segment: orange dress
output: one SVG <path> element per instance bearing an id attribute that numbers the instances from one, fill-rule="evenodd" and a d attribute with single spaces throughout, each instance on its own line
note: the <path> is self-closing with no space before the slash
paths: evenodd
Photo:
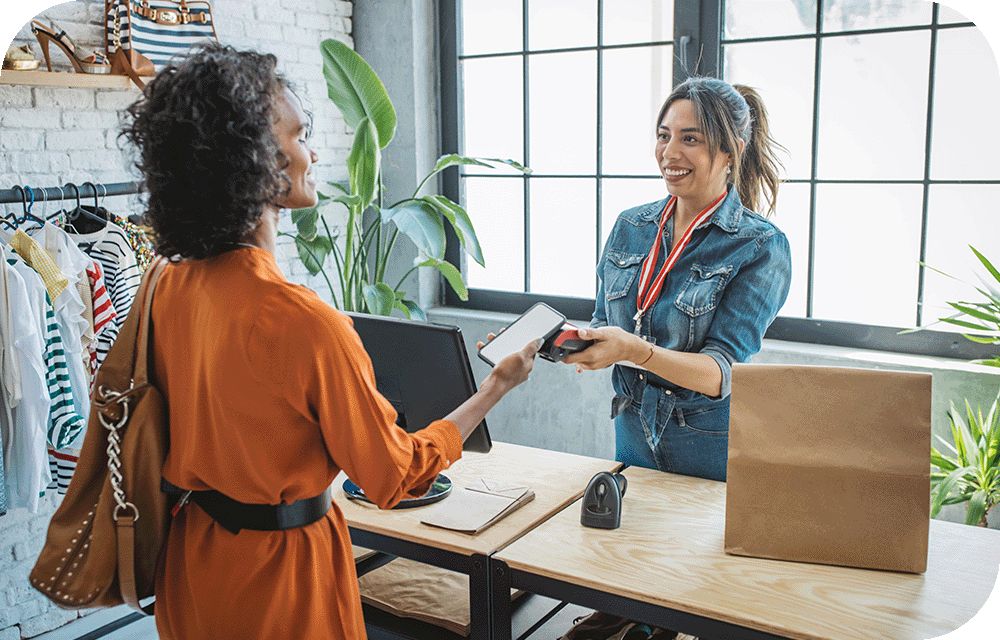
<path id="1" fill-rule="evenodd" d="M 381 507 L 389 507 L 408 495 L 423 492 L 437 473 L 461 456 L 461 437 L 455 424 L 441 420 L 412 435 L 395 425 L 396 411 L 376 390 L 372 364 L 350 320 L 306 288 L 286 282 L 269 251 L 243 247 L 211 259 L 168 265 L 153 298 L 153 338 L 156 381 L 169 406 L 170 449 L 162 475 L 177 487 L 194 490 L 215 489 L 240 502 L 273 505 L 319 495 L 342 469 Z M 161 639 L 272 638 L 358 639 L 366 636 L 347 525 L 335 504 L 324 517 L 305 527 L 283 531 L 227 531 L 191 502 L 173 519 L 156 586 L 156 623 Z"/>

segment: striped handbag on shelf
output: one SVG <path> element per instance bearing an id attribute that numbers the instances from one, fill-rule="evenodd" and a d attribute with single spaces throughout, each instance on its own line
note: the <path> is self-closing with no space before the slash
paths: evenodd
<path id="1" fill-rule="evenodd" d="M 106 50 L 112 65 L 112 73 L 129 76 L 141 89 L 145 84 L 140 78 L 153 76 L 162 67 L 176 57 L 183 57 L 196 45 L 209 41 L 217 41 L 214 19 L 210 2 L 203 0 L 106 0 Z"/>

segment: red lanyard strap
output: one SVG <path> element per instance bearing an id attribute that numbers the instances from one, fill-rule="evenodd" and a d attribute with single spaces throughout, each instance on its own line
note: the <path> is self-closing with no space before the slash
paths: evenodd
<path id="1" fill-rule="evenodd" d="M 664 207 L 656 237 L 648 255 L 642 265 L 637 298 L 636 331 L 639 331 L 642 317 L 655 302 L 661 293 L 667 274 L 671 271 L 691 239 L 695 228 L 710 218 L 721 205 L 728 193 L 724 192 L 697 215 L 684 232 L 677 244 L 672 248 L 659 272 L 654 278 L 653 274 L 660 250 L 665 226 L 675 211 L 677 198 L 671 195 Z"/>

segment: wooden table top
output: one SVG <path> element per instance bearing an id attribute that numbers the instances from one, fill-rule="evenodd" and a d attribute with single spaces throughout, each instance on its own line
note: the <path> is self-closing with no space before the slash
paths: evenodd
<path id="1" fill-rule="evenodd" d="M 466 555 L 482 554 L 489 555 L 509 544 L 581 496 L 589 480 L 599 471 L 612 471 L 621 467 L 618 462 L 504 443 L 494 442 L 490 454 L 467 453 L 445 473 L 459 487 L 466 486 L 483 477 L 523 483 L 535 491 L 535 498 L 497 523 L 476 535 L 470 535 L 424 525 L 420 521 L 428 507 L 382 511 L 375 506 L 347 499 L 342 489 L 344 475 L 340 474 L 334 484 L 334 499 L 351 527 Z"/>
<path id="2" fill-rule="evenodd" d="M 992 592 L 1000 563 L 1000 531 L 932 520 L 928 569 L 923 575 L 897 573 L 732 556 L 724 553 L 725 483 L 630 467 L 620 529 L 607 531 L 580 526 L 578 505 L 572 505 L 495 556 L 515 569 L 791 638 L 866 638 L 921 639 L 934 637 L 956 629 L 973 617 Z"/>

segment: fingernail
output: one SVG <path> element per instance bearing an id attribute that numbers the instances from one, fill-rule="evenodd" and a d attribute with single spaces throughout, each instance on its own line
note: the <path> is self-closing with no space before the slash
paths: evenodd
<path id="1" fill-rule="evenodd" d="M 588 338 L 589 336 L 589 331 L 585 329 L 582 329 L 578 330 L 578 335 L 582 338 Z"/>

